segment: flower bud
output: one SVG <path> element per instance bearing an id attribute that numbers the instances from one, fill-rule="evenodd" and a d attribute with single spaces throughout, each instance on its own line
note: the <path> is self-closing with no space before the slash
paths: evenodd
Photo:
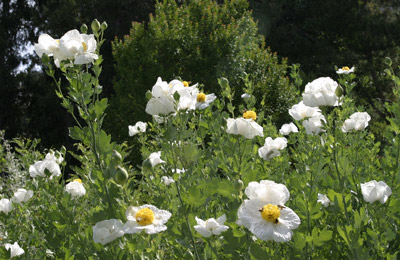
<path id="1" fill-rule="evenodd" d="M 219 82 L 220 82 L 221 87 L 225 89 L 225 88 L 229 88 L 229 82 L 225 77 L 221 77 Z"/>
<path id="2" fill-rule="evenodd" d="M 149 100 L 152 98 L 152 92 L 148 90 L 145 95 L 146 99 Z"/>
<path id="3" fill-rule="evenodd" d="M 107 29 L 108 28 L 108 24 L 104 21 L 101 25 L 101 30 L 103 30 L 103 31 Z"/>
<path id="4" fill-rule="evenodd" d="M 113 160 L 120 162 L 122 162 L 123 159 L 121 155 L 118 151 L 114 150 L 113 151 L 112 156 Z"/>
<path id="5" fill-rule="evenodd" d="M 335 95 L 338 97 L 341 97 L 343 94 L 343 88 L 339 85 L 338 85 L 335 91 Z"/>
<path id="6" fill-rule="evenodd" d="M 235 181 L 234 186 L 234 187 L 237 191 L 241 191 L 243 189 L 244 185 L 243 181 L 239 179 L 240 180 Z"/>
<path id="7" fill-rule="evenodd" d="M 86 24 L 82 24 L 82 25 L 80 29 L 81 33 L 86 34 L 88 29 L 87 25 Z"/>
<path id="8" fill-rule="evenodd" d="M 99 31 L 100 29 L 100 24 L 98 20 L 96 19 L 94 19 L 91 24 L 92 31 L 95 33 Z"/>
<path id="9" fill-rule="evenodd" d="M 126 170 L 123 167 L 119 166 L 118 165 L 114 178 L 115 182 L 121 185 L 122 185 L 126 182 L 128 178 L 128 174 Z"/>

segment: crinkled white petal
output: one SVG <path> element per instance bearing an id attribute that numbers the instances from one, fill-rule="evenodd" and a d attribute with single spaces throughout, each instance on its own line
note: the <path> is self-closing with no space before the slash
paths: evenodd
<path id="1" fill-rule="evenodd" d="M 293 132 L 296 133 L 298 132 L 298 129 L 296 125 L 292 122 L 288 124 L 283 124 L 280 129 L 280 131 L 279 129 L 280 134 L 284 135 L 288 135 Z"/>
<path id="2" fill-rule="evenodd" d="M 20 188 L 15 192 L 14 191 L 14 195 L 12 199 L 13 202 L 18 203 L 27 202 L 33 195 L 33 191 Z"/>
<path id="3" fill-rule="evenodd" d="M 253 119 L 246 119 L 242 118 L 234 119 L 231 118 L 227 119 L 227 127 L 226 132 L 230 134 L 241 135 L 247 138 L 247 139 L 251 139 L 255 137 L 255 136 L 259 136 L 263 137 L 263 130 L 262 126 L 258 125 Z"/>
<path id="4" fill-rule="evenodd" d="M 297 120 L 301 120 L 307 118 L 316 116 L 321 115 L 321 110 L 317 107 L 306 106 L 303 102 L 304 101 L 302 101 L 297 104 L 293 105 L 289 110 L 289 114 L 291 115 L 293 119 Z"/>
<path id="5" fill-rule="evenodd" d="M 324 207 L 328 207 L 329 206 L 331 202 L 328 197 L 324 194 L 318 193 L 318 198 L 317 203 L 321 203 Z"/>
<path id="6" fill-rule="evenodd" d="M 259 182 L 261 183 L 255 182 L 250 182 L 246 188 L 245 193 L 249 199 L 256 199 L 261 201 L 265 204 L 283 205 L 290 197 L 290 193 L 285 185 L 276 183 L 273 181 L 263 180 Z"/>
<path id="7" fill-rule="evenodd" d="M 339 106 L 339 97 L 336 96 L 336 89 L 338 86 L 337 82 L 328 77 L 321 77 L 309 83 L 305 87 L 305 89 L 302 95 L 304 104 L 308 106 L 314 107 L 325 106 Z"/>
<path id="8" fill-rule="evenodd" d="M 73 181 L 69 183 L 65 186 L 65 188 L 66 192 L 70 194 L 73 198 L 78 197 L 80 197 L 86 194 L 86 190 L 83 184 L 78 181 Z"/>
<path id="9" fill-rule="evenodd" d="M 100 243 L 104 245 L 124 235 L 123 226 L 122 222 L 120 220 L 114 219 L 109 219 L 111 220 L 106 220 L 98 222 L 94 227 L 93 225 L 93 239 L 96 243 Z"/>
<path id="10" fill-rule="evenodd" d="M 157 151 L 159 152 L 155 152 L 151 153 L 149 157 L 148 158 L 152 166 L 153 167 L 154 167 L 159 164 L 164 163 L 166 162 L 161 159 L 161 151 Z"/>
<path id="11" fill-rule="evenodd" d="M 10 258 L 12 258 L 16 256 L 19 256 L 25 253 L 25 251 L 19 246 L 17 242 L 13 243 L 15 244 L 11 244 L 7 243 L 4 245 L 6 250 L 10 250 Z"/>

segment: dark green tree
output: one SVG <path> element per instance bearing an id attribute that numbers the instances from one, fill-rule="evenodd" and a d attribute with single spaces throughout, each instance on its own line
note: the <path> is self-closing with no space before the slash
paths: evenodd
<path id="1" fill-rule="evenodd" d="M 250 4 L 254 11 L 254 16 L 259 22 L 260 30 L 265 36 L 267 45 L 284 57 L 288 57 L 290 63 L 299 63 L 305 75 L 305 82 L 310 81 L 318 77 L 325 76 L 336 77 L 334 66 L 356 66 L 356 72 L 359 77 L 359 87 L 355 89 L 358 103 L 370 108 L 369 112 L 374 114 L 374 118 L 379 118 L 382 123 L 385 117 L 383 104 L 392 98 L 392 90 L 393 84 L 387 80 L 383 72 L 386 67 L 383 60 L 387 56 L 392 57 L 394 63 L 399 65 L 400 26 L 400 1 L 369 0 L 355 1 L 338 0 L 334 1 L 302 0 L 285 0 L 281 1 L 269 0 L 250 0 Z"/>

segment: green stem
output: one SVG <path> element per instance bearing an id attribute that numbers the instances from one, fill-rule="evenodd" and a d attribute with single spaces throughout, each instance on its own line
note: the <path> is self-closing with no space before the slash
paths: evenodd
<path id="1" fill-rule="evenodd" d="M 194 248 L 196 259 L 200 259 L 195 242 L 194 238 L 189 222 L 188 216 L 186 214 L 185 218 L 187 226 L 188 229 L 190 234 L 192 243 Z M 177 181 L 175 182 L 179 199 L 180 202 L 183 209 L 185 208 L 184 203 L 182 199 L 180 190 L 179 185 L 179 181 Z"/>

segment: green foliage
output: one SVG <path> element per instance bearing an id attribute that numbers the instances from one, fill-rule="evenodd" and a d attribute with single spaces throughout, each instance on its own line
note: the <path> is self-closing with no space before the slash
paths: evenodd
<path id="1" fill-rule="evenodd" d="M 233 92 L 231 97 L 234 104 L 240 104 L 240 95 L 249 91 L 256 97 L 255 108 L 262 110 L 275 122 L 282 122 L 287 119 L 287 108 L 293 102 L 297 92 L 287 77 L 288 66 L 285 60 L 280 61 L 276 54 L 267 49 L 248 8 L 247 0 L 230 0 L 218 5 L 215 1 L 206 1 L 202 0 L 188 1 L 180 5 L 170 0 L 157 3 L 155 13 L 148 23 L 133 23 L 129 35 L 113 42 L 113 52 L 116 63 L 115 94 L 110 101 L 109 116 L 106 121 L 106 127 L 117 140 L 126 140 L 128 124 L 133 124 L 137 121 L 146 121 L 151 117 L 143 112 L 146 105 L 145 93 L 153 86 L 158 76 L 169 79 L 178 78 L 195 83 L 200 82 L 205 93 L 214 93 L 220 97 L 222 90 L 217 83 L 218 78 L 225 77 L 229 80 Z M 245 85 L 244 78 L 254 82 L 250 91 Z"/>
<path id="2" fill-rule="evenodd" d="M 348 1 L 288 0 L 279 1 L 263 0 L 250 0 L 250 5 L 254 12 L 254 17 L 259 23 L 260 31 L 265 36 L 266 44 L 280 55 L 288 58 L 289 63 L 297 63 L 301 65 L 306 82 L 322 76 L 335 77 L 335 67 L 355 66 L 358 84 L 354 91 L 354 98 L 358 104 L 365 106 L 368 112 L 378 119 L 371 123 L 371 129 L 378 139 L 383 140 L 382 134 L 386 124 L 385 120 L 387 116 L 384 105 L 386 101 L 393 99 L 392 90 L 394 84 L 381 73 L 386 67 L 383 60 L 387 56 L 392 57 L 394 64 L 399 64 L 399 48 L 400 42 L 399 19 L 400 1 L 369 0 L 359 1 Z"/>
<path id="3" fill-rule="evenodd" d="M 70 136 L 77 141 L 76 152 L 68 151 L 81 163 L 68 172 L 75 178 L 80 178 L 86 193 L 75 196 L 66 190 L 71 181 L 59 176 L 48 176 L 52 168 L 42 169 L 46 176 L 28 177 L 31 166 L 45 157 L 35 150 L 38 141 L 14 139 L 15 152 L 11 151 L 6 140 L 1 137 L 0 156 L 0 168 L 8 173 L 6 190 L 1 190 L 0 199 L 13 199 L 17 188 L 25 188 L 33 191 L 33 197 L 21 203 L 14 201 L 12 210 L 5 209 L 3 200 L 0 209 L 0 259 L 9 258 L 10 252 L 4 249 L 4 244 L 16 242 L 25 250 L 22 259 L 204 259 L 397 259 L 400 238 L 398 230 L 400 202 L 400 140 L 398 133 L 400 126 L 400 89 L 398 69 L 389 68 L 385 73 L 395 83 L 394 94 L 396 102 L 386 104 L 390 125 L 384 134 L 385 144 L 384 149 L 367 128 L 359 131 L 342 132 L 342 126 L 347 118 L 356 111 L 364 111 L 362 106 L 357 107 L 352 99 L 355 75 L 341 75 L 339 79 L 344 94 L 338 107 L 320 107 L 326 119 L 319 134 L 307 134 L 301 120 L 295 122 L 299 131 L 288 136 L 283 149 L 275 147 L 270 159 L 263 160 L 259 148 L 264 145 L 264 137 L 276 138 L 281 135 L 273 122 L 262 112 L 255 118 L 244 122 L 262 127 L 262 134 L 248 139 L 241 134 L 228 133 L 227 120 L 241 116 L 244 108 L 254 109 L 255 100 L 251 98 L 237 103 L 232 103 L 233 89 L 226 77 L 216 80 L 222 88 L 221 96 L 204 109 L 181 110 L 157 120 L 148 121 L 147 130 L 134 136 L 141 145 L 141 156 L 146 159 L 138 169 L 126 162 L 128 152 L 126 145 L 113 142 L 102 126 L 108 101 L 100 97 L 99 79 L 102 57 L 84 66 L 63 62 L 59 69 L 68 83 L 67 88 L 61 88 L 49 57 L 42 59 L 48 67 L 48 74 L 55 79 L 57 96 L 61 99 L 61 103 L 75 120 L 76 126 L 70 129 Z M 135 225 L 140 228 L 153 229 L 168 213 L 150 220 L 151 224 L 142 225 L 135 208 L 129 216 L 128 206 L 135 207 L 150 204 L 172 213 L 165 226 L 153 234 L 147 234 L 142 230 L 128 235 L 127 226 Z M 286 243 L 259 239 L 238 221 L 239 211 L 247 211 L 244 204 L 256 203 L 257 208 L 244 213 L 267 234 L 273 229 L 289 239 Z M 207 237 L 196 231 L 196 217 L 203 219 L 217 218 L 225 214 L 228 228 L 224 233 Z M 96 233 L 94 228 L 99 222 L 113 219 L 128 225 L 121 229 L 126 233 L 105 243 L 95 243 L 97 238 L 121 230 L 117 225 Z M 372 180 L 383 181 L 391 188 L 375 193 L 378 200 L 384 191 L 388 197 L 383 201 L 367 202 L 368 192 L 361 185 Z M 275 207 L 280 215 L 273 221 L 267 220 L 258 206 L 259 201 Z M 287 187 L 291 197 L 281 185 L 275 190 L 266 186 L 260 189 L 248 187 L 263 180 L 275 181 Z M 162 156 L 157 164 L 149 156 L 159 150 Z M 250 91 L 254 84 L 247 76 L 243 82 Z M 94 35 L 101 44 L 104 27 Z M 325 194 L 330 201 L 326 204 L 320 202 L 320 194 Z M 301 223 L 291 223 L 294 215 L 299 217 Z M 56 154 L 65 157 L 67 151 L 63 148 Z M 253 129 L 243 125 L 234 131 Z M 170 177 L 175 182 L 167 183 L 164 177 Z"/>

